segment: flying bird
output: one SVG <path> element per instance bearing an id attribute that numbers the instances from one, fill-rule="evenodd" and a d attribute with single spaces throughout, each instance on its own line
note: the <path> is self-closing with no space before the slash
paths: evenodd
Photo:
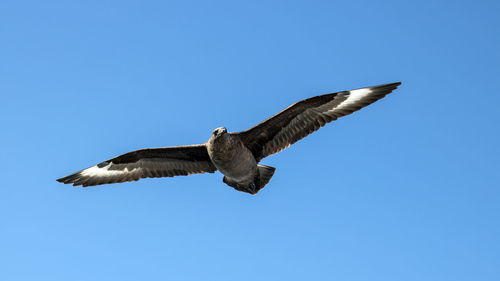
<path id="1" fill-rule="evenodd" d="M 57 180 L 61 183 L 86 186 L 91 186 L 132 181 L 136 181 L 142 178 L 169 177 L 202 173 L 212 173 L 218 170 L 224 175 L 223 182 L 237 190 L 254 195 L 268 183 L 275 172 L 275 168 L 259 164 L 262 159 L 286 148 L 332 121 L 356 111 L 384 97 L 398 87 L 401 83 L 393 83 L 322 95 L 313 97 L 297 102 L 275 115 L 255 126 L 244 131 L 232 133 L 227 131 L 225 127 L 216 128 L 212 133 L 209 140 L 203 144 L 158 148 L 149 148 L 133 151 L 116 157 Z"/>

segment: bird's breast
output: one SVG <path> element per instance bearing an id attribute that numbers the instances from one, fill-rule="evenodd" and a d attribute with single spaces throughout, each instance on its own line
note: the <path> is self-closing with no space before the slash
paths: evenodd
<path id="1" fill-rule="evenodd" d="M 215 140 L 208 141 L 208 152 L 213 164 L 215 165 L 218 170 L 226 176 L 236 181 L 244 181 L 252 179 L 257 171 L 257 163 L 252 153 L 236 136 L 227 135 Z"/>

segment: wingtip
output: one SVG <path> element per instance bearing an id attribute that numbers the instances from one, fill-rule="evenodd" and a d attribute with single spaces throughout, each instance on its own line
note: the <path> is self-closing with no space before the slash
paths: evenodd
<path id="1" fill-rule="evenodd" d="M 65 177 L 60 178 L 56 180 L 57 182 L 65 184 L 71 184 L 75 185 L 75 181 L 78 180 L 79 172 L 78 172 Z"/>
<path id="2" fill-rule="evenodd" d="M 61 178 L 55 180 L 60 183 L 65 183 L 63 184 L 67 183 L 68 176 L 64 177 Z"/>
<path id="3" fill-rule="evenodd" d="M 396 89 L 403 83 L 400 81 L 397 82 L 389 83 L 376 85 L 374 86 L 369 86 L 367 87 L 350 90 L 352 93 L 352 91 L 368 89 L 374 91 L 387 91 L 391 92 Z"/>
<path id="4" fill-rule="evenodd" d="M 367 89 L 369 89 L 375 92 L 385 92 L 390 93 L 399 87 L 402 83 L 403 82 L 393 82 L 395 83 L 390 83 L 378 85 L 370 87 L 367 87 Z"/>
<path id="5" fill-rule="evenodd" d="M 383 84 L 376 86 L 374 86 L 374 88 L 391 87 L 397 87 L 401 85 L 403 83 L 399 81 L 400 82 L 395 82 L 391 83 Z"/>

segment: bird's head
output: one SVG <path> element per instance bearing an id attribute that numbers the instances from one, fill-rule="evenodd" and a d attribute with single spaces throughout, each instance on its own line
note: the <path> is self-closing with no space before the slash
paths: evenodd
<path id="1" fill-rule="evenodd" d="M 218 127 L 220 128 L 216 128 L 213 132 L 211 137 L 213 138 L 217 138 L 225 134 L 226 132 L 227 134 L 227 129 L 224 127 Z"/>

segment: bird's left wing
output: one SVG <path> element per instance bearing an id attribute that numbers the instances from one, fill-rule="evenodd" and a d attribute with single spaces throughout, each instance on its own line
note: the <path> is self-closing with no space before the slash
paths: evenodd
<path id="1" fill-rule="evenodd" d="M 297 102 L 276 115 L 245 131 L 235 133 L 251 151 L 258 162 L 263 158 L 280 151 L 315 131 L 326 124 L 341 117 L 352 113 L 384 97 L 398 87 L 402 83 L 398 82 L 394 83 L 381 85 L 348 91 L 345 91 L 323 95 L 310 98 Z"/>
<path id="2" fill-rule="evenodd" d="M 106 161 L 68 176 L 59 179 L 56 181 L 67 184 L 90 186 L 131 181 L 136 181 L 142 178 L 151 177 L 171 177 L 181 175 L 187 175 L 199 173 L 212 173 L 217 170 L 210 160 L 205 143 L 200 145 L 178 146 L 174 147 L 143 149 L 130 152 Z"/>

